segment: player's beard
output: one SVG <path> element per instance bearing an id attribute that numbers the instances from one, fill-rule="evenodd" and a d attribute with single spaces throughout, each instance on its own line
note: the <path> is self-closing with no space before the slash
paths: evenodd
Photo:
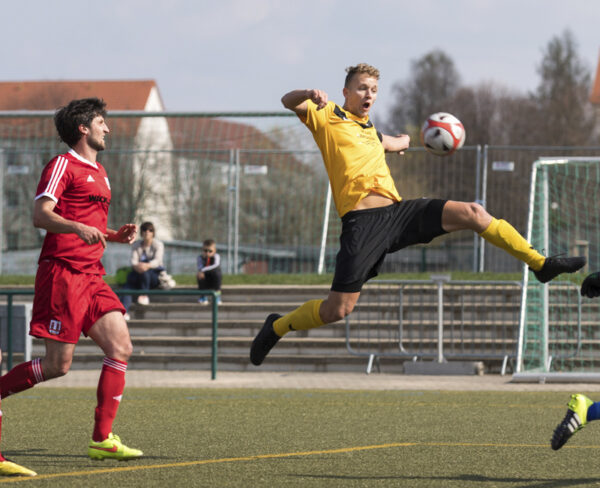
<path id="1" fill-rule="evenodd" d="M 89 138 L 88 141 L 88 145 L 94 150 L 98 152 L 103 151 L 105 148 L 105 141 L 101 139 L 97 138 Z"/>

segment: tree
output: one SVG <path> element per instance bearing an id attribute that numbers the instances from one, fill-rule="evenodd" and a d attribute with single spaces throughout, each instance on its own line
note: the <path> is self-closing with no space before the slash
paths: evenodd
<path id="1" fill-rule="evenodd" d="M 539 110 L 529 96 L 517 93 L 494 83 L 484 82 L 472 87 L 460 87 L 453 99 L 449 101 L 447 110 L 459 118 L 465 127 L 467 135 L 465 145 L 536 145 L 535 132 L 535 127 L 539 126 Z"/>
<path id="2" fill-rule="evenodd" d="M 457 90 L 454 96 L 449 102 L 445 110 L 459 118 L 466 129 L 466 139 L 465 143 L 468 145 L 487 144 L 492 143 L 495 137 L 495 126 L 498 122 L 499 114 L 500 98 L 497 94 L 501 91 L 496 87 L 489 83 L 483 83 L 475 87 L 463 87 Z"/>
<path id="3" fill-rule="evenodd" d="M 514 94 L 503 96 L 499 104 L 499 110 L 498 123 L 494 125 L 493 132 L 494 136 L 487 144 L 504 145 L 536 145 L 540 143 L 538 135 L 538 129 L 541 123 L 541 114 L 535 102 L 530 96 L 525 95 Z"/>
<path id="4" fill-rule="evenodd" d="M 402 132 L 414 135 L 419 130 L 421 125 L 428 115 L 435 112 L 444 111 L 448 101 L 452 99 L 460 85 L 460 78 L 451 58 L 440 50 L 434 50 L 415 61 L 411 61 L 411 76 L 407 81 L 395 84 L 393 89 L 396 95 L 396 101 L 391 110 L 387 128 L 390 132 Z"/>
<path id="5" fill-rule="evenodd" d="M 565 145 L 584 145 L 590 143 L 594 124 L 592 108 L 588 100 L 591 84 L 591 78 L 590 71 L 581 60 L 577 52 L 577 45 L 571 32 L 567 30 L 560 36 L 554 37 L 548 44 L 545 50 L 543 58 L 538 70 L 541 80 L 536 92 L 531 96 L 541 115 L 538 120 L 537 133 L 538 144 Z"/>

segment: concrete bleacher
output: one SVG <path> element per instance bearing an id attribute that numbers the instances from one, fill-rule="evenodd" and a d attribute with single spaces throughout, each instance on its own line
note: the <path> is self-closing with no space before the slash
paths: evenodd
<path id="1" fill-rule="evenodd" d="M 223 302 L 218 311 L 218 369 L 222 371 L 310 371 L 365 372 L 369 356 L 350 354 L 346 340 L 346 322 L 342 321 L 320 328 L 290 334 L 280 341 L 260 367 L 253 366 L 249 361 L 250 344 L 269 313 L 275 312 L 283 314 L 312 298 L 326 297 L 329 287 L 320 285 L 292 286 L 279 285 L 246 286 L 224 286 L 222 297 Z M 209 370 L 211 365 L 212 326 L 211 307 L 198 305 L 196 295 L 184 296 L 153 296 L 149 305 L 131 305 L 129 327 L 135 350 L 128 368 L 152 370 Z M 394 355 L 398 350 L 398 337 L 388 331 L 397 331 L 398 304 L 381 302 L 382 290 L 366 286 L 350 322 L 350 349 L 363 353 L 374 346 L 381 355 L 379 363 L 383 372 L 402 373 L 404 361 L 412 359 L 411 351 L 435 351 L 437 347 L 437 303 L 434 287 L 418 287 L 405 293 L 402 311 L 404 334 L 402 341 L 409 354 L 399 357 Z M 460 360 L 460 351 L 465 351 L 465 359 L 482 359 L 497 348 L 515 350 L 518 324 L 514 319 L 499 325 L 497 299 L 489 296 L 503 295 L 503 306 L 513 314 L 518 302 L 519 288 L 509 290 L 505 288 L 485 293 L 478 292 L 480 297 L 468 311 L 468 319 L 461 325 L 477 329 L 477 334 L 445 334 L 444 347 Z M 96 369 L 104 356 L 91 340 L 82 338 L 76 349 L 72 369 Z M 465 318 L 465 303 L 458 301 L 449 305 L 449 331 L 453 332 L 452 317 L 459 309 Z M 498 371 L 502 361 L 500 357 L 486 362 L 487 371 Z M 43 342 L 33 339 L 33 358 L 43 353 Z M 500 325 L 504 331 L 500 336 L 496 331 Z M 379 318 L 374 321 L 372 314 L 376 311 Z M 369 338 L 362 334 L 369 329 Z"/>
<path id="2" fill-rule="evenodd" d="M 320 328 L 288 334 L 274 349 L 260 368 L 251 365 L 248 357 L 251 342 L 268 314 L 274 312 L 284 314 L 307 300 L 326 296 L 330 287 L 324 285 L 288 286 L 284 285 L 224 286 L 223 302 L 218 311 L 218 369 L 222 371 L 366 372 L 370 351 L 380 354 L 381 371 L 388 373 L 404 373 L 404 363 L 418 357 L 425 360 L 435 359 L 437 353 L 438 307 L 436 286 L 432 284 L 403 284 L 401 304 L 398 298 L 398 287 L 381 285 L 372 282 L 365 286 L 355 310 L 350 316 L 348 325 L 343 321 Z M 444 356 L 451 361 L 484 361 L 486 372 L 499 372 L 503 364 L 503 357 L 516 351 L 520 305 L 520 289 L 518 285 L 451 285 L 444 289 Z M 194 370 L 209 371 L 212 363 L 212 330 L 211 307 L 198 305 L 196 295 L 153 296 L 148 306 L 132 305 L 129 326 L 135 350 L 129 368 L 141 370 Z M 580 325 L 573 318 L 576 314 L 560 318 L 560 323 L 552 323 L 551 346 L 559 343 L 561 350 L 574 351 L 578 344 L 584 349 L 580 355 L 570 355 L 564 361 L 567 366 L 579 367 L 582 362 L 595 364 L 600 353 L 599 300 L 586 300 Z M 104 354 L 88 339 L 82 338 L 76 349 L 72 369 L 98 369 Z M 43 341 L 33 339 L 32 357 L 38 357 L 44 353 Z M 23 353 L 16 347 L 12 364 L 23 361 Z M 30 295 L 16 297 L 17 304 L 32 303 Z M 577 309 L 577 301 L 566 303 L 566 308 Z M 507 368 L 510 373 L 515 362 L 510 361 Z M 8 365 L 4 346 L 4 369 Z M 578 327 L 582 333 L 581 337 L 576 336 Z M 350 354 L 348 347 L 354 352 L 362 355 Z"/>

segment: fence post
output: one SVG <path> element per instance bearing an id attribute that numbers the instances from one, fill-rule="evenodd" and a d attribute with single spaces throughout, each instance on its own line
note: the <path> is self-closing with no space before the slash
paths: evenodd
<path id="1" fill-rule="evenodd" d="M 211 367 L 211 380 L 215 380 L 217 372 L 218 340 L 218 324 L 217 317 L 218 311 L 217 294 L 213 291 L 211 298 L 212 312 L 212 333 L 211 350 L 212 354 Z"/>
<path id="2" fill-rule="evenodd" d="M 228 180 L 228 215 L 227 238 L 227 274 L 233 274 L 233 241 L 234 227 L 233 220 L 234 196 L 233 194 L 235 190 L 234 176 L 235 158 L 234 149 L 230 149 Z"/>
<path id="3" fill-rule="evenodd" d="M 483 155 L 482 174 L 482 184 L 481 201 L 480 203 L 485 209 L 487 205 L 487 190 L 488 168 L 488 145 L 484 145 Z M 483 273 L 485 265 L 485 240 L 479 236 L 479 267 L 478 271 Z"/>
<path id="4" fill-rule="evenodd" d="M 482 169 L 481 158 L 481 145 L 478 145 L 476 152 L 476 165 L 475 202 L 481 204 L 482 204 L 481 191 L 481 183 L 482 177 L 481 173 Z M 478 272 L 479 249 L 480 243 L 483 239 L 476 233 L 474 233 L 473 238 L 474 239 L 473 246 L 473 272 Z"/>
<path id="5" fill-rule="evenodd" d="M 11 370 L 13 365 L 13 361 L 12 326 L 12 318 L 13 296 L 10 292 L 7 297 L 7 360 L 7 371 Z"/>
<path id="6" fill-rule="evenodd" d="M 331 187 L 328 182 L 324 213 L 322 233 L 321 243 L 319 255 L 319 259 L 317 272 L 319 275 L 323 274 L 327 241 L 328 226 L 332 194 L 331 191 Z"/>
<path id="7" fill-rule="evenodd" d="M 437 285 L 438 309 L 438 358 L 437 356 L 438 363 L 444 363 L 443 346 L 443 342 L 444 338 L 443 331 L 444 326 L 443 313 L 443 291 L 444 283 L 450 281 L 451 276 L 447 274 L 431 274 L 431 280 Z"/>
<path id="8" fill-rule="evenodd" d="M 237 265 L 239 257 L 238 255 L 239 251 L 239 226 L 240 204 L 240 174 L 241 170 L 240 159 L 240 150 L 236 148 L 235 153 L 235 169 L 236 167 L 235 176 L 235 201 L 234 224 L 235 231 L 234 232 L 234 261 L 236 265 L 236 269 L 235 274 L 239 274 L 239 269 L 238 271 Z"/>

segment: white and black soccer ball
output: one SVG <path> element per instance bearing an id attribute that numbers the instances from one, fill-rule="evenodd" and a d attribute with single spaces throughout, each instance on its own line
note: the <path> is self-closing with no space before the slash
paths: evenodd
<path id="1" fill-rule="evenodd" d="M 421 134 L 421 141 L 424 147 L 431 153 L 440 156 L 446 156 L 452 154 L 463 146 L 466 134 L 464 127 L 460 120 L 451 114 L 443 112 L 437 112 L 428 117 L 422 127 Z"/>

